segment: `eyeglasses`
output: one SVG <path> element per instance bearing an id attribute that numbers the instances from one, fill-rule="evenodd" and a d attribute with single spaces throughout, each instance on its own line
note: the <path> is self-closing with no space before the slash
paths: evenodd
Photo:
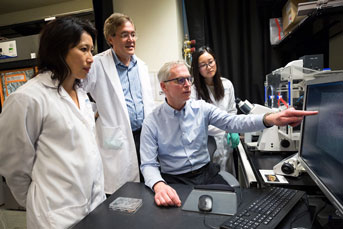
<path id="1" fill-rule="evenodd" d="M 133 40 L 137 40 L 138 38 L 137 34 L 134 32 L 128 33 L 130 32 L 124 32 L 120 34 L 120 38 L 124 39 L 128 39 L 131 35 L 131 39 Z"/>
<path id="2" fill-rule="evenodd" d="M 199 69 L 204 69 L 210 67 L 214 67 L 215 64 L 215 60 L 214 59 L 210 61 L 206 64 L 206 63 L 199 65 Z"/>
<path id="3" fill-rule="evenodd" d="M 184 85 L 186 83 L 186 79 L 190 84 L 192 84 L 194 80 L 195 79 L 191 76 L 187 77 L 179 77 L 172 79 L 163 81 L 164 83 L 172 81 L 174 81 L 178 84 L 180 85 Z"/>

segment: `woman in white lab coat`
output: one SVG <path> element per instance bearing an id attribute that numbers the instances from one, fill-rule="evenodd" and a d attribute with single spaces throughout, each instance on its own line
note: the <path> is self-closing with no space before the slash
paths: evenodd
<path id="1" fill-rule="evenodd" d="M 93 61 L 92 53 L 95 30 L 90 23 L 74 18 L 55 19 L 46 25 L 41 34 L 39 50 L 39 74 L 10 95 L 5 101 L 0 120 L 1 137 L 0 142 L 0 174 L 5 177 L 7 183 L 18 203 L 27 209 L 27 229 L 50 228 L 69 228 L 84 217 L 105 199 L 102 162 L 95 138 L 95 129 L 94 114 L 87 95 L 80 86 L 80 80 L 86 77 Z"/>
<path id="2" fill-rule="evenodd" d="M 192 66 L 191 71 L 194 78 L 194 82 L 192 87 L 191 98 L 196 99 L 201 99 L 213 104 L 221 109 L 233 114 L 237 113 L 233 86 L 230 80 L 221 77 L 221 75 L 217 68 L 216 60 L 214 52 L 208 46 L 203 46 L 193 53 L 192 60 Z M 209 126 L 209 135 L 214 136 L 217 144 L 217 149 L 213 156 L 213 162 L 218 163 L 221 169 L 229 172 L 235 175 L 234 171 L 234 166 L 232 154 L 232 148 L 236 147 L 239 141 L 239 137 L 238 134 L 227 133 L 213 126 Z"/>

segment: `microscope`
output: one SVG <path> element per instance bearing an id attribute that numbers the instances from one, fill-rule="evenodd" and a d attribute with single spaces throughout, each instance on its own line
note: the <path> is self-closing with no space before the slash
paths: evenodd
<path id="1" fill-rule="evenodd" d="M 298 142 L 297 139 L 292 138 L 292 135 L 290 135 L 290 132 L 286 133 L 277 126 L 264 129 L 262 132 L 246 133 L 244 137 L 245 143 L 248 147 L 260 151 L 278 152 L 279 151 L 297 151 Z M 236 102 L 240 110 L 245 114 L 262 114 L 270 112 L 275 112 L 279 110 L 274 108 L 273 109 L 268 107 L 257 104 L 251 104 L 248 100 L 243 101 L 238 98 L 237 97 Z M 258 136 L 257 142 L 252 141 L 253 136 Z"/>
<path id="2" fill-rule="evenodd" d="M 281 161 L 273 167 L 273 169 L 276 175 L 277 174 L 287 176 L 298 177 L 301 173 L 305 171 L 305 170 L 298 160 L 298 153 L 295 154 L 290 156 Z"/>
<path id="3" fill-rule="evenodd" d="M 292 139 L 292 137 L 285 134 L 280 130 L 278 126 L 273 126 L 265 129 L 261 132 L 257 133 L 245 133 L 245 144 L 251 149 L 255 149 L 258 151 L 272 152 L 291 151 L 297 151 L 298 147 L 299 141 Z M 296 153 L 286 158 L 274 166 L 273 169 L 275 173 L 280 175 L 296 177 L 300 175 L 304 170 L 298 160 L 298 154 Z M 239 98 L 235 100 L 240 110 L 246 114 L 260 114 L 277 111 L 276 109 L 272 109 L 258 104 L 252 104 L 246 100 L 243 103 Z M 253 138 L 249 135 L 258 135 L 258 141 L 256 142 L 248 141 Z"/>

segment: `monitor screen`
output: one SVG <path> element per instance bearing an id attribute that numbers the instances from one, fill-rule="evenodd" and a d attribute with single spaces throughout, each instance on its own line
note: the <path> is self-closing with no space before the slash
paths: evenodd
<path id="1" fill-rule="evenodd" d="M 302 128 L 301 147 L 299 153 L 301 162 L 305 169 L 318 185 L 319 187 L 336 208 L 343 214 L 343 127 L 343 73 L 335 77 L 325 77 L 320 79 L 309 81 L 306 87 L 304 110 L 318 110 L 320 114 L 313 116 L 308 116 L 304 118 Z"/>

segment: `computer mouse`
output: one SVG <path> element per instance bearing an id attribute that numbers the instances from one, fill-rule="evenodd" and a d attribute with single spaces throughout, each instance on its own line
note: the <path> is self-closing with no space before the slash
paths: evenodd
<path id="1" fill-rule="evenodd" d="M 202 195 L 199 197 L 198 206 L 198 207 L 200 211 L 209 212 L 212 210 L 213 204 L 213 200 L 211 196 L 207 195 Z"/>

